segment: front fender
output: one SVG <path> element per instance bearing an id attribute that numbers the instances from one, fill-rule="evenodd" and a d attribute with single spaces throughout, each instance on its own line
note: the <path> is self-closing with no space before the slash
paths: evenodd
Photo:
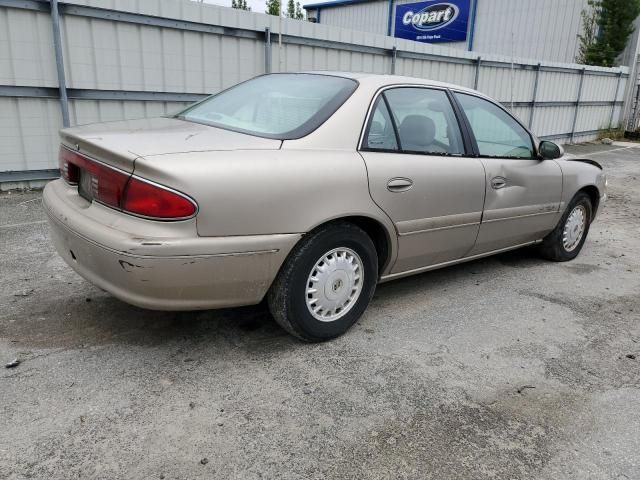
<path id="1" fill-rule="evenodd" d="M 603 168 L 599 163 L 589 159 L 564 158 L 557 161 L 562 171 L 563 177 L 563 189 L 561 203 L 561 213 L 563 213 L 575 195 L 582 190 L 595 194 L 597 201 L 596 210 L 594 213 L 594 218 L 602 206 L 606 199 L 606 174 Z"/>

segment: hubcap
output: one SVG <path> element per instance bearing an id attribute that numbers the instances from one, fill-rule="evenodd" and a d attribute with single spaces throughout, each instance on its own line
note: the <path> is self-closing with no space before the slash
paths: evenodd
<path id="1" fill-rule="evenodd" d="M 572 251 L 579 245 L 585 231 L 587 214 L 584 206 L 578 204 L 571 212 L 566 221 L 563 232 L 563 247 L 568 252 Z"/>
<path id="2" fill-rule="evenodd" d="M 347 314 L 354 305 L 361 294 L 364 276 L 364 270 L 362 260 L 356 252 L 346 247 L 340 247 L 332 250 L 323 255 L 316 263 L 312 269 L 307 281 L 306 296 L 306 305 L 312 316 L 318 320 L 325 322 L 335 321 Z"/>

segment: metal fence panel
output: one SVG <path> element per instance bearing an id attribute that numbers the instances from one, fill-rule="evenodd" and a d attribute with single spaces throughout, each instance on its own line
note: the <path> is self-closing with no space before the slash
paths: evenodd
<path id="1" fill-rule="evenodd" d="M 267 71 L 340 70 L 403 75 L 440 80 L 478 89 L 498 99 L 541 136 L 563 141 L 594 138 L 596 130 L 620 123 L 628 70 L 551 63 L 508 57 L 473 53 L 326 25 L 282 19 L 282 49 L 279 45 L 279 18 L 184 0 L 78 0 L 59 2 L 61 42 L 66 87 L 59 92 L 49 2 L 34 0 L 0 0 L 0 180 L 19 178 L 19 173 L 57 169 L 58 129 L 62 126 L 59 95 L 66 92 L 71 125 L 161 115 L 177 110 L 190 102 Z M 264 30 L 270 29 L 270 45 Z"/>
<path id="2" fill-rule="evenodd" d="M 2 170 L 16 171 L 50 169 L 56 167 L 55 163 L 58 141 L 57 130 L 62 127 L 59 108 L 57 100 L 40 98 L 14 98 L 0 97 L 0 166 Z"/>
<path id="3" fill-rule="evenodd" d="M 541 137 L 567 134 L 571 132 L 571 124 L 574 113 L 572 109 L 564 107 L 548 106 L 550 107 L 539 107 L 534 118 L 533 131 Z"/>
<path id="4" fill-rule="evenodd" d="M 36 11 L 0 7 L 0 85 L 48 86 L 53 87 L 57 86 L 57 80 L 55 62 L 51 46 L 52 37 L 51 22 L 48 14 Z"/>
<path id="5" fill-rule="evenodd" d="M 356 25 L 356 30 L 360 30 L 373 33 L 378 33 L 387 32 L 388 24 L 389 1 L 372 1 L 362 5 L 358 4 L 350 5 L 345 5 L 335 8 L 322 8 L 320 14 L 320 20 L 330 25 L 338 26 L 346 28 Z"/>

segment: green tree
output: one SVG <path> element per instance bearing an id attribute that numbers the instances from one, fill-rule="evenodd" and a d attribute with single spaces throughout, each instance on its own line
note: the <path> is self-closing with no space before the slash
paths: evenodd
<path id="1" fill-rule="evenodd" d="M 286 16 L 290 18 L 295 18 L 295 5 L 294 0 L 288 0 L 287 7 Z"/>
<path id="2" fill-rule="evenodd" d="M 634 30 L 633 22 L 640 13 L 640 0 L 588 0 L 589 8 L 582 12 L 583 31 L 579 38 L 580 43 L 577 61 L 584 64 L 609 67 L 614 65 L 617 57 L 624 49 L 630 36 Z"/>
<path id="3" fill-rule="evenodd" d="M 251 11 L 251 7 L 248 6 L 246 0 L 232 0 L 232 8 L 237 9 L 248 11 Z"/>
<path id="4" fill-rule="evenodd" d="M 280 1 L 278 0 L 266 0 L 266 4 L 265 13 L 276 16 L 280 15 Z"/>
<path id="5" fill-rule="evenodd" d="M 289 18 L 301 20 L 304 19 L 304 14 L 301 7 L 299 2 L 294 2 L 294 0 L 288 0 L 287 7 L 286 16 Z"/>
<path id="6" fill-rule="evenodd" d="M 589 55 L 597 39 L 598 27 L 598 23 L 600 19 L 601 10 L 599 6 L 600 1 L 588 0 L 588 9 L 582 10 L 581 14 L 582 22 L 582 33 L 578 35 L 579 42 L 578 53 L 576 60 L 578 63 L 587 64 Z"/>

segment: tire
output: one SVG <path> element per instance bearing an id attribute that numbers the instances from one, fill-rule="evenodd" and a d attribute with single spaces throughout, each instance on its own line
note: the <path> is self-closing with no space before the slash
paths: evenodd
<path id="1" fill-rule="evenodd" d="M 344 222 L 322 227 L 304 237 L 289 255 L 267 295 L 269 308 L 277 323 L 291 334 L 304 341 L 313 342 L 325 341 L 342 335 L 359 319 L 366 309 L 374 293 L 378 277 L 378 263 L 376 249 L 370 237 L 358 226 Z"/>
<path id="2" fill-rule="evenodd" d="M 539 247 L 540 254 L 546 259 L 560 262 L 573 260 L 580 252 L 588 234 L 592 216 L 593 207 L 589 196 L 583 192 L 579 192 L 572 200 L 558 224 L 552 232 L 547 235 Z M 578 226 L 576 218 L 580 219 L 580 214 L 584 217 L 582 227 Z M 576 227 L 578 231 L 582 228 L 581 236 L 577 239 Z M 569 233 L 565 242 L 565 228 Z M 567 224 L 573 221 L 573 226 Z"/>

